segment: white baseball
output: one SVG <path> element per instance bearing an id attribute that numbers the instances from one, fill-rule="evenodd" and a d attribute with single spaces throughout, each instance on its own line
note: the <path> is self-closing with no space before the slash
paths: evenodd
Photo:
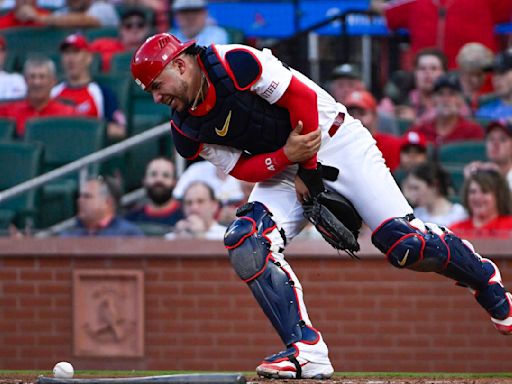
<path id="1" fill-rule="evenodd" d="M 53 373 L 55 378 L 64 379 L 70 379 L 73 377 L 74 373 L 74 369 L 72 365 L 68 362 L 60 362 L 55 365 L 53 369 Z"/>

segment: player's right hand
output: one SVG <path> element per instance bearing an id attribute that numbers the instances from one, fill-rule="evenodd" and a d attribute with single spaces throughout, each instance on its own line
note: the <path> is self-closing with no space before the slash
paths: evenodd
<path id="1" fill-rule="evenodd" d="M 299 163 L 307 160 L 317 153 L 320 148 L 321 142 L 321 132 L 319 128 L 314 131 L 303 135 L 300 134 L 303 128 L 303 121 L 299 121 L 296 127 L 290 134 L 283 148 L 284 153 L 289 160 L 294 163 Z"/>

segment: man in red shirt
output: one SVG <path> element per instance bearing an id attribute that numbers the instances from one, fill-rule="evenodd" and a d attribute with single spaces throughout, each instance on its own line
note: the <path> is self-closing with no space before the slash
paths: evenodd
<path id="1" fill-rule="evenodd" d="M 376 142 L 377 146 L 382 153 L 388 167 L 393 171 L 397 168 L 400 162 L 400 139 L 395 136 L 377 131 L 378 120 L 377 113 L 377 104 L 375 98 L 367 91 L 352 91 L 347 97 L 345 101 L 345 105 L 350 115 L 359 120 L 369 130 Z"/>
<path id="2" fill-rule="evenodd" d="M 47 15 L 51 13 L 47 10 L 37 7 L 36 0 L 16 0 L 14 8 L 10 11 L 4 15 L 0 16 L 0 29 L 15 27 L 27 27 L 40 26 L 43 25 L 27 17 L 27 10 L 30 9 L 30 12 L 34 12 L 40 15 Z"/>
<path id="3" fill-rule="evenodd" d="M 52 97 L 67 103 L 73 105 L 79 114 L 105 120 L 107 121 L 107 134 L 109 138 L 118 140 L 125 137 L 126 133 L 126 119 L 123 113 L 119 108 L 117 97 L 110 88 L 101 85 L 92 80 L 90 69 L 93 57 L 86 39 L 81 34 L 71 34 L 60 44 L 61 58 L 66 80 L 60 83 L 53 88 L 51 93 Z"/>
<path id="4" fill-rule="evenodd" d="M 111 61 L 114 54 L 134 50 L 140 46 L 148 36 L 150 32 L 150 23 L 144 10 L 135 7 L 129 9 L 122 14 L 118 37 L 114 38 L 105 37 L 94 40 L 90 45 L 90 51 L 100 53 L 102 60 L 102 70 L 106 72 L 110 71 Z"/>
<path id="5" fill-rule="evenodd" d="M 76 115 L 75 109 L 50 98 L 50 92 L 56 81 L 55 65 L 49 58 L 43 57 L 28 58 L 24 65 L 24 74 L 27 85 L 27 97 L 23 100 L 0 105 L 0 116 L 10 118 L 16 120 L 16 135 L 19 137 L 23 136 L 25 131 L 25 123 L 28 119 L 33 118 L 49 116 L 63 116 Z"/>
<path id="6" fill-rule="evenodd" d="M 393 0 L 386 3 L 382 0 L 372 0 L 372 8 L 383 12 L 389 28 L 393 30 L 404 28 L 409 30 L 413 54 L 424 47 L 437 47 L 445 52 L 449 60 L 449 69 L 456 69 L 456 55 L 465 43 L 472 42 L 479 42 L 496 52 L 497 48 L 494 33 L 494 24 L 510 21 L 512 11 L 512 1 L 506 0 Z"/>
<path id="7" fill-rule="evenodd" d="M 453 74 L 445 74 L 438 78 L 434 86 L 434 93 L 433 100 L 435 111 L 435 117 L 423 123 L 414 126 L 409 130 L 423 134 L 428 142 L 437 146 L 452 142 L 466 140 L 479 140 L 483 139 L 484 135 L 483 129 L 475 122 L 468 120 L 461 116 L 461 112 L 465 106 L 460 83 L 457 77 Z"/>

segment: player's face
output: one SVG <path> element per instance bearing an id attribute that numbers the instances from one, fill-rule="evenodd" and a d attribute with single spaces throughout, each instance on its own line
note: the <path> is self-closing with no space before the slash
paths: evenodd
<path id="1" fill-rule="evenodd" d="M 470 183 L 468 190 L 468 196 L 467 198 L 469 211 L 471 212 L 472 216 L 481 219 L 489 219 L 494 217 L 498 215 L 498 210 L 496 196 L 490 191 L 484 191 L 481 187 L 476 181 L 472 180 Z"/>
<path id="2" fill-rule="evenodd" d="M 414 72 L 415 76 L 416 85 L 417 89 L 428 92 L 432 91 L 434 83 L 439 76 L 444 73 L 444 70 L 441 62 L 436 56 L 432 55 L 425 55 L 420 57 L 418 62 L 417 67 Z"/>
<path id="3" fill-rule="evenodd" d="M 186 72 L 183 72 L 171 62 L 159 75 L 152 83 L 148 89 L 148 90 L 152 95 L 155 103 L 165 104 L 180 112 L 184 111 L 192 102 L 194 97 L 191 93 L 191 89 L 189 81 L 187 81 Z"/>
<path id="4" fill-rule="evenodd" d="M 505 164 L 512 161 L 512 137 L 508 135 L 504 130 L 495 128 L 487 135 L 486 140 L 486 153 L 489 160 L 498 164 Z"/>

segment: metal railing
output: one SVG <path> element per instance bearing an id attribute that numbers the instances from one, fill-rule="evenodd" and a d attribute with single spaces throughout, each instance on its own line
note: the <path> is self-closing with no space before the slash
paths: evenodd
<path id="1" fill-rule="evenodd" d="M 0 192 L 0 203 L 4 201 L 41 186 L 48 182 L 67 175 L 71 173 L 79 171 L 81 181 L 87 177 L 87 167 L 92 164 L 98 163 L 125 152 L 133 147 L 144 143 L 150 140 L 158 138 L 166 134 L 170 134 L 170 125 L 166 123 L 157 126 L 127 139 L 119 143 L 115 144 L 58 168 Z"/>

